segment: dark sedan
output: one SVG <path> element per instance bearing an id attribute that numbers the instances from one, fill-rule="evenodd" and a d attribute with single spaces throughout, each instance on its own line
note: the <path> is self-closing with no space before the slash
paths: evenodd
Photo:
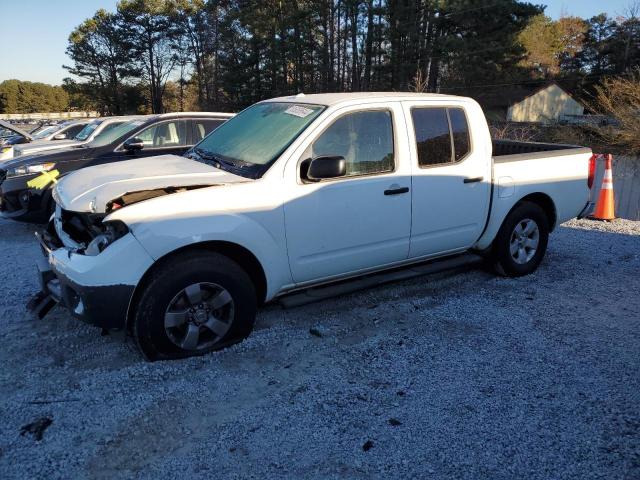
<path id="1" fill-rule="evenodd" d="M 11 219 L 41 223 L 46 222 L 55 206 L 51 196 L 51 187 L 57 178 L 84 167 L 137 158 L 167 154 L 182 155 L 232 115 L 228 114 L 195 112 L 154 115 L 122 124 L 97 137 L 94 141 L 84 145 L 20 157 L 0 164 L 0 216 Z"/>

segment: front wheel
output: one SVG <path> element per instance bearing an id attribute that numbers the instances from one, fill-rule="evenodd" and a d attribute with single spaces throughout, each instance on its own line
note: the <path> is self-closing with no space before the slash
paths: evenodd
<path id="1" fill-rule="evenodd" d="M 496 270 L 499 274 L 510 277 L 515 277 L 527 275 L 535 271 L 541 262 L 545 254 L 548 242 L 549 232 L 549 221 L 547 215 L 539 205 L 529 202 L 521 202 L 508 215 L 498 233 L 493 245 L 493 254 Z"/>
<path id="2" fill-rule="evenodd" d="M 133 334 L 139 348 L 148 360 L 180 358 L 203 354 L 220 349 L 242 340 L 251 332 L 255 321 L 257 302 L 255 288 L 248 274 L 235 261 L 217 253 L 202 251 L 194 251 L 176 255 L 154 271 L 145 283 L 134 312 L 133 321 Z"/>

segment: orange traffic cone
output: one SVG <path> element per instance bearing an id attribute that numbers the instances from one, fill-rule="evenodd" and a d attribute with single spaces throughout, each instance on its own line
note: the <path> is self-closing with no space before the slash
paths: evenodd
<path id="1" fill-rule="evenodd" d="M 614 204 L 613 178 L 612 175 L 612 154 L 605 155 L 605 170 L 602 184 L 595 210 L 591 218 L 599 220 L 605 220 L 609 221 L 615 219 Z"/>

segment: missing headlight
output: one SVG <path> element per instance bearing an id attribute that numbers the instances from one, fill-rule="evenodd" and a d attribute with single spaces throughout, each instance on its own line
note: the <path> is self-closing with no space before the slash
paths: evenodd
<path id="1" fill-rule="evenodd" d="M 88 256 L 95 256 L 102 252 L 111 244 L 120 238 L 126 235 L 129 231 L 127 226 L 122 221 L 110 221 L 103 223 L 104 231 L 96 235 L 91 241 L 85 249 L 84 254 Z"/>

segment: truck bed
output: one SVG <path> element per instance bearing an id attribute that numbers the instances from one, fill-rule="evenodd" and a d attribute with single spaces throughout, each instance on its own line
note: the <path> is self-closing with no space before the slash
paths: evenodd
<path id="1" fill-rule="evenodd" d="M 525 142 L 506 140 L 500 140 L 492 139 L 493 153 L 494 163 L 500 163 L 539 158 L 557 157 L 567 155 L 574 155 L 584 153 L 591 153 L 590 149 L 584 147 L 572 145 L 532 142 Z"/>
<path id="2" fill-rule="evenodd" d="M 476 246 L 480 249 L 487 248 L 495 237 L 504 219 L 513 206 L 515 200 L 542 193 L 551 200 L 553 207 L 552 229 L 559 224 L 577 216 L 585 208 L 589 193 L 587 182 L 589 159 L 593 152 L 588 148 L 570 145 L 523 142 L 500 140 L 493 140 L 493 185 L 490 217 L 484 234 Z"/>

